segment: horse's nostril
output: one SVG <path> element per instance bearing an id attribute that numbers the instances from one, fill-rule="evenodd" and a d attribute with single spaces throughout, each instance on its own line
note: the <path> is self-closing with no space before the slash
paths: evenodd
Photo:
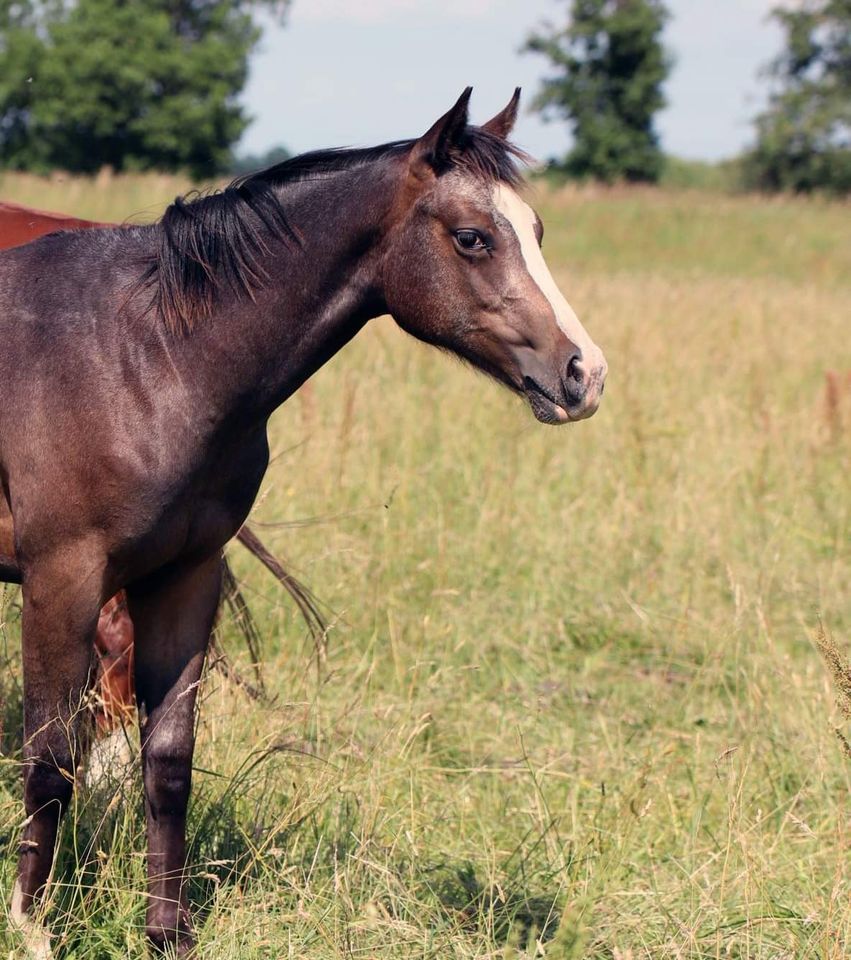
<path id="1" fill-rule="evenodd" d="M 582 381 L 584 377 L 584 373 L 581 367 L 581 355 L 576 354 L 569 361 L 567 369 L 567 377 L 578 382 Z"/>

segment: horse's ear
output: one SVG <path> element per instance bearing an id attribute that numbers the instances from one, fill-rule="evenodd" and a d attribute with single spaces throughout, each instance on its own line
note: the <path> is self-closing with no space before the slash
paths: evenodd
<path id="1" fill-rule="evenodd" d="M 412 151 L 410 163 L 412 171 L 419 175 L 426 172 L 441 173 L 452 165 L 453 157 L 458 154 L 463 147 L 464 136 L 468 122 L 468 106 L 473 87 L 467 87 L 450 110 L 437 121 L 415 144 Z"/>
<path id="2" fill-rule="evenodd" d="M 521 91 L 521 87 L 517 87 L 507 106 L 490 120 L 483 125 L 482 129 L 502 139 L 507 139 L 513 129 L 518 115 Z"/>

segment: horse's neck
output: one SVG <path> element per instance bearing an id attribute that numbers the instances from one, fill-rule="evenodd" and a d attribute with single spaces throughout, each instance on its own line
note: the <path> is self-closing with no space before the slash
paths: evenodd
<path id="1" fill-rule="evenodd" d="M 282 199 L 289 220 L 302 240 L 300 248 L 275 241 L 265 266 L 270 279 L 253 297 L 233 300 L 187 337 L 190 350 L 194 340 L 212 373 L 211 388 L 228 393 L 247 416 L 266 417 L 342 347 L 372 318 L 386 311 L 378 279 L 381 244 L 395 187 L 393 170 L 366 171 L 359 170 L 288 188 Z"/>

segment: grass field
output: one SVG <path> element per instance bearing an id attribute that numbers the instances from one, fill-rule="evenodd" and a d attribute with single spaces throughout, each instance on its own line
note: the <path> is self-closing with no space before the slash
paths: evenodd
<path id="1" fill-rule="evenodd" d="M 604 405 L 594 419 L 562 430 L 540 426 L 519 400 L 400 333 L 389 320 L 377 321 L 315 378 L 311 398 L 294 398 L 273 420 L 273 460 L 253 517 L 259 533 L 299 571 L 333 611 L 326 653 L 319 657 L 275 585 L 235 547 L 230 551 L 265 637 L 265 678 L 275 700 L 259 705 L 211 670 L 204 689 L 191 817 L 193 895 L 203 958 L 398 960 L 721 958 L 840 960 L 851 953 L 851 763 L 833 729 L 847 724 L 815 642 L 820 625 L 842 652 L 851 640 L 851 389 L 825 393 L 826 371 L 851 371 L 851 209 L 848 205 L 653 191 L 541 192 L 535 201 L 546 224 L 545 252 L 558 280 L 610 362 Z M 143 956 L 143 827 L 138 776 L 79 797 L 64 832 L 50 915 L 61 957 L 94 960 Z M 2 196 L 102 219 L 151 214 L 183 185 L 166 177 L 54 183 L 7 177 L 0 179 Z M 0 893 L 8 900 L 20 819 L 18 619 L 13 595 L 7 595 L 0 649 L 0 690 L 5 690 L 6 756 L 0 759 Z M 223 643 L 247 670 L 233 625 L 223 625 Z M 18 943 L 3 929 L 0 956 L 19 956 Z"/>

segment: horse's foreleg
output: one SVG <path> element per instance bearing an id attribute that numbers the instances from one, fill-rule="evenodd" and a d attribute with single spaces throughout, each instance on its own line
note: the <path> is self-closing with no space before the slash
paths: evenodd
<path id="1" fill-rule="evenodd" d="M 12 905 L 12 922 L 25 930 L 31 951 L 38 956 L 47 956 L 46 935 L 38 933 L 30 916 L 50 876 L 59 821 L 71 798 L 78 759 L 78 733 L 85 710 L 83 703 L 92 668 L 92 641 L 101 598 L 102 564 L 90 555 L 64 551 L 48 561 L 30 564 L 23 583 L 24 764 L 24 797 L 27 819 L 22 837 L 18 873 Z M 80 579 L 70 580 L 68 571 L 74 571 Z M 32 944 L 42 936 L 44 947 Z"/>
<path id="2" fill-rule="evenodd" d="M 159 950 L 176 949 L 178 955 L 187 955 L 195 944 L 184 890 L 186 809 L 189 795 L 194 737 L 194 707 L 205 654 L 219 602 L 221 581 L 221 560 L 218 554 L 196 567 L 172 574 L 155 584 L 128 590 L 130 613 L 135 626 L 136 687 L 137 701 L 145 715 L 142 728 L 143 771 L 148 837 L 148 869 L 149 899 L 145 932 Z"/>

